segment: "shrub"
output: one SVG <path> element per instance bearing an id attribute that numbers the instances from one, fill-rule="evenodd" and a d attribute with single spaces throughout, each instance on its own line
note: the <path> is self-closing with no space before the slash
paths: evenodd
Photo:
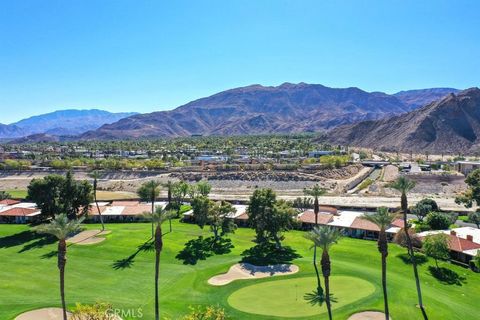
<path id="1" fill-rule="evenodd" d="M 181 319 L 185 320 L 222 320 L 229 319 L 223 308 L 212 306 L 206 306 L 208 307 L 203 307 L 191 308 L 191 312 Z"/>
<path id="2" fill-rule="evenodd" d="M 421 204 L 422 205 L 426 205 L 430 206 L 432 211 L 438 211 L 439 209 L 438 205 L 435 200 L 428 198 L 424 198 L 426 199 L 423 199 L 417 203 L 417 206 Z"/>
<path id="3" fill-rule="evenodd" d="M 446 214 L 438 212 L 430 212 L 426 217 L 425 222 L 429 225 L 432 230 L 441 230 L 448 229 L 451 223 L 451 220 Z"/>
<path id="4" fill-rule="evenodd" d="M 368 178 L 363 181 L 362 182 L 358 187 L 358 189 L 359 191 L 367 188 L 374 182 L 372 179 Z"/>
<path id="5" fill-rule="evenodd" d="M 115 318 L 109 312 L 112 308 L 111 304 L 101 303 L 96 303 L 93 305 L 83 305 L 77 302 L 75 309 L 72 313 L 71 320 L 111 320 Z"/>

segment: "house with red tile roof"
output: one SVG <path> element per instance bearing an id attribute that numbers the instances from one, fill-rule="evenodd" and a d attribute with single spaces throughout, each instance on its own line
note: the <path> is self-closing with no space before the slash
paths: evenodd
<path id="1" fill-rule="evenodd" d="M 33 208 L 27 208 L 21 207 L 10 206 L 4 207 L 0 210 L 0 222 L 5 223 L 26 223 L 33 222 L 40 214 L 40 210 Z"/>
<path id="2" fill-rule="evenodd" d="M 460 228 L 456 228 L 451 230 L 443 230 L 427 231 L 417 234 L 422 241 L 426 237 L 434 234 L 443 233 L 448 236 L 448 243 L 452 260 L 464 263 L 468 263 L 480 251 L 480 229 L 475 228 L 471 227 L 464 227 Z"/>
<path id="3" fill-rule="evenodd" d="M 3 206 L 9 206 L 13 205 L 21 203 L 19 202 L 21 201 L 10 199 L 5 199 L 0 201 L 0 207 Z"/>

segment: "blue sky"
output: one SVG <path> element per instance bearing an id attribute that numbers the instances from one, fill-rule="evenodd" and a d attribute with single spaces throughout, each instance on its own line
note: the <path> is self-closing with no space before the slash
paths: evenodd
<path id="1" fill-rule="evenodd" d="M 286 82 L 320 83 L 332 87 L 356 86 L 368 91 L 396 92 L 400 90 L 431 87 L 447 87 L 465 88 L 480 85 L 480 1 L 404 1 L 372 1 L 278 0 L 166 1 L 74 0 L 64 1 L 0 0 L 0 123 L 9 123 L 31 115 L 67 108 L 99 108 L 111 111 L 129 111 L 146 112 L 173 108 L 189 101 L 230 88 L 252 84 L 277 85 Z"/>

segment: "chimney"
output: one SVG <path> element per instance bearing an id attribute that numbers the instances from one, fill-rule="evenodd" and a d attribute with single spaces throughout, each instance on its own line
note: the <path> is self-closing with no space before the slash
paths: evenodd
<path id="1" fill-rule="evenodd" d="M 449 235 L 456 236 L 456 232 L 453 230 L 451 230 L 450 233 L 451 234 Z"/>
<path id="2" fill-rule="evenodd" d="M 467 235 L 466 238 L 467 240 L 473 242 L 473 236 L 471 235 Z"/>

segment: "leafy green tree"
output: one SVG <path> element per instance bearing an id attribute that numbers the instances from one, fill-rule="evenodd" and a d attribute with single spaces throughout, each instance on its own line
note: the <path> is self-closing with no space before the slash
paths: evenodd
<path id="1" fill-rule="evenodd" d="M 480 169 L 476 169 L 471 172 L 467 177 L 465 181 L 468 186 L 468 188 L 466 192 L 460 196 L 455 199 L 456 204 L 463 204 L 465 207 L 470 208 L 474 205 L 472 204 L 480 205 Z"/>
<path id="2" fill-rule="evenodd" d="M 230 203 L 225 201 L 215 202 L 204 196 L 198 196 L 192 201 L 193 215 L 196 223 L 203 229 L 205 225 L 209 225 L 214 235 L 214 244 L 219 240 L 219 238 L 229 233 L 233 233 L 236 228 L 236 226 L 233 219 L 228 218 L 228 215 L 235 212 L 235 208 Z"/>
<path id="3" fill-rule="evenodd" d="M 166 211 L 161 207 L 157 207 L 155 211 L 151 213 L 146 213 L 145 216 L 146 219 L 151 221 L 155 228 L 154 240 L 155 252 L 155 315 L 155 319 L 158 320 L 160 319 L 159 306 L 159 287 L 158 283 L 160 267 L 160 255 L 163 248 L 163 237 L 161 225 L 167 220 L 170 220 L 172 213 L 171 211 Z"/>
<path id="4" fill-rule="evenodd" d="M 472 259 L 473 263 L 473 264 L 477 270 L 477 271 L 480 270 L 480 250 L 479 250 L 474 258 Z"/>
<path id="5" fill-rule="evenodd" d="M 435 260 L 436 268 L 439 268 L 438 264 L 438 260 L 446 260 L 450 258 L 448 240 L 449 239 L 447 235 L 443 233 L 439 233 L 437 234 L 429 235 L 424 239 L 422 248 L 426 255 L 431 257 Z"/>
<path id="6" fill-rule="evenodd" d="M 55 217 L 49 224 L 43 224 L 33 228 L 34 231 L 38 233 L 53 235 L 58 239 L 58 249 L 57 251 L 58 261 L 57 265 L 60 273 L 60 291 L 63 313 L 63 320 L 67 320 L 66 304 L 65 299 L 65 274 L 67 247 L 66 240 L 69 235 L 76 232 L 80 229 L 80 225 L 83 220 L 83 217 L 77 220 L 69 220 L 66 214 L 55 215 Z"/>
<path id="7" fill-rule="evenodd" d="M 33 179 L 28 186 L 28 194 L 27 199 L 36 203 L 44 217 L 53 217 L 62 213 L 66 213 L 69 219 L 76 219 L 79 214 L 87 215 L 89 206 L 92 201 L 92 186 L 86 181 L 75 181 L 70 171 L 66 176 L 56 175 L 49 175 L 40 179 Z"/>
<path id="8" fill-rule="evenodd" d="M 401 208 L 403 215 L 404 226 L 403 233 L 405 237 L 407 248 L 408 253 L 411 261 L 417 290 L 418 304 L 422 312 L 424 320 L 428 319 L 423 303 L 421 288 L 417 265 L 414 252 L 412 241 L 409 230 L 410 226 L 409 225 L 407 216 L 408 212 L 408 202 L 407 193 L 411 191 L 415 186 L 415 182 L 402 175 L 390 185 L 393 189 L 395 189 L 401 193 Z"/>
<path id="9" fill-rule="evenodd" d="M 425 217 L 425 222 L 429 225 L 432 230 L 441 230 L 448 229 L 451 223 L 450 219 L 448 218 L 446 214 L 438 212 L 431 212 Z"/>
<path id="10" fill-rule="evenodd" d="M 138 189 L 137 191 L 137 195 L 139 196 L 141 200 L 147 202 L 151 202 L 151 214 L 153 215 L 155 211 L 155 202 L 160 192 L 160 183 L 156 181 L 152 180 L 142 184 Z M 152 220 L 152 238 L 154 235 L 154 224 Z"/>
<path id="11" fill-rule="evenodd" d="M 469 222 L 476 224 L 477 228 L 480 228 L 480 212 L 478 211 L 473 211 L 475 212 L 470 212 L 468 215 Z"/>
<path id="12" fill-rule="evenodd" d="M 256 189 L 250 199 L 249 205 L 247 208 L 247 213 L 249 217 L 249 223 L 256 233 L 256 242 L 260 244 L 265 244 L 273 240 L 278 249 L 281 247 L 281 241 L 283 238 L 282 232 L 289 230 L 294 226 L 294 220 L 295 210 L 284 201 L 277 201 L 275 193 L 272 189 Z"/>
<path id="13" fill-rule="evenodd" d="M 0 201 L 3 200 L 10 199 L 11 197 L 11 196 L 8 192 L 4 191 L 0 191 Z"/>
<path id="14" fill-rule="evenodd" d="M 94 200 L 100 219 L 102 227 L 102 231 L 105 230 L 105 227 L 102 214 L 98 204 L 97 198 L 97 194 L 98 180 L 100 176 L 98 171 L 94 170 L 96 171 L 91 172 L 90 175 L 90 176 L 93 180 L 92 187 L 93 185 L 93 196 Z"/>
<path id="15" fill-rule="evenodd" d="M 396 215 L 392 213 L 389 213 L 388 208 L 384 207 L 381 207 L 377 209 L 376 213 L 369 215 L 364 215 L 363 218 L 373 223 L 378 226 L 380 230 L 378 239 L 377 244 L 378 250 L 381 254 L 382 274 L 382 284 L 384 300 L 385 318 L 387 320 L 389 320 L 389 311 L 387 291 L 387 281 L 386 277 L 387 269 L 388 243 L 388 241 L 386 233 L 386 229 L 392 224 L 395 219 Z"/>
<path id="16" fill-rule="evenodd" d="M 207 181 L 201 180 L 203 181 L 200 181 L 196 184 L 197 188 L 198 191 L 200 195 L 206 197 L 210 194 L 212 187 Z"/>
<path id="17" fill-rule="evenodd" d="M 418 220 L 421 222 L 423 222 L 423 220 L 430 212 L 435 211 L 434 207 L 430 204 L 422 202 L 418 202 L 416 205 L 411 208 L 411 213 L 417 216 Z"/>
<path id="18" fill-rule="evenodd" d="M 341 236 L 340 232 L 337 228 L 328 226 L 323 226 L 319 227 L 317 225 L 314 229 L 306 234 L 305 237 L 313 242 L 313 247 L 319 247 L 322 251 L 321 266 L 322 270 L 322 274 L 324 278 L 325 290 L 325 300 L 329 317 L 330 320 L 332 320 L 331 299 L 329 278 L 331 273 L 331 262 L 330 258 L 329 253 L 331 246 L 337 243 Z"/>

